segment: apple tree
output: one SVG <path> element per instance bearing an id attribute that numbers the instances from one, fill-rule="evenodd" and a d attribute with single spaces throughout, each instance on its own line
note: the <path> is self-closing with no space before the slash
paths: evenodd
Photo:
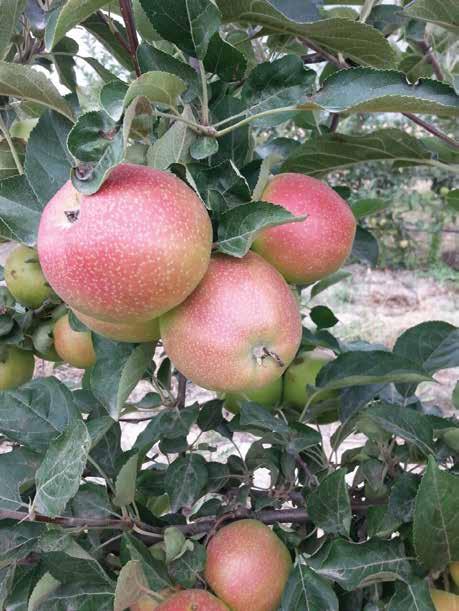
<path id="1" fill-rule="evenodd" d="M 404 330 L 391 349 L 365 341 L 343 342 L 333 331 L 338 316 L 327 305 L 327 288 L 350 276 L 343 260 L 376 264 L 379 245 L 362 220 L 379 211 L 382 201 L 363 199 L 345 185 L 327 185 L 332 172 L 378 160 L 391 172 L 421 165 L 458 177 L 459 143 L 451 136 L 459 113 L 457 47 L 459 4 L 451 0 L 302 0 L 0 0 L 0 237 L 18 243 L 6 261 L 0 296 L 0 607 L 9 611 L 75 611 L 185 609 L 248 611 L 430 611 L 459 605 L 459 420 L 422 400 L 418 385 L 432 381 L 438 371 L 459 366 L 459 329 L 438 319 Z M 409 127 L 348 134 L 339 129 L 355 113 L 400 113 Z M 246 360 L 241 346 L 263 328 L 263 336 Z M 78 382 L 57 366 L 63 361 L 85 370 Z M 98 92 L 95 105 L 86 94 L 89 72 Z M 43 360 L 57 362 L 52 375 L 41 376 Z M 457 210 L 458 190 L 451 190 L 444 202 Z M 451 403 L 459 409 L 457 385 Z"/>

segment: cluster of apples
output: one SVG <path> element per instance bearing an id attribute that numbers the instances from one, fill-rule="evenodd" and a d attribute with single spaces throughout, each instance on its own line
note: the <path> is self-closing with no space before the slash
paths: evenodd
<path id="1" fill-rule="evenodd" d="M 256 520 L 245 519 L 234 522 L 220 529 L 210 541 L 207 548 L 207 557 L 204 577 L 216 596 L 204 590 L 186 590 L 173 593 L 167 592 L 159 593 L 165 598 L 164 602 L 158 602 L 147 596 L 143 597 L 131 607 L 132 611 L 277 611 L 292 565 L 290 554 L 286 546 L 269 527 Z"/>
<path id="2" fill-rule="evenodd" d="M 262 230 L 256 239 L 251 252 L 241 258 L 212 253 L 212 222 L 202 202 L 193 190 L 172 174 L 143 166 L 122 163 L 111 174 L 100 190 L 92 196 L 83 196 L 68 182 L 49 202 L 42 215 L 38 237 L 39 260 L 48 283 L 89 329 L 117 341 L 148 342 L 161 338 L 166 352 L 178 370 L 201 387 L 222 392 L 249 392 L 267 385 L 280 378 L 297 353 L 301 337 L 301 319 L 297 298 L 287 283 L 311 283 L 337 270 L 348 256 L 354 239 L 356 224 L 351 209 L 330 187 L 315 179 L 300 174 L 282 174 L 273 178 L 264 192 L 263 200 L 282 205 L 294 214 L 307 216 L 305 221 Z M 94 354 L 86 350 L 87 362 L 92 365 Z M 66 320 L 60 325 L 70 332 Z"/>

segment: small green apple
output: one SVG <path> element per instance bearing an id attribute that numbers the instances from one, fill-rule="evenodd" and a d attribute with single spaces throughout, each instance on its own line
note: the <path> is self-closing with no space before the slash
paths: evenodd
<path id="1" fill-rule="evenodd" d="M 224 407 L 233 414 L 239 413 L 242 401 L 252 401 L 267 408 L 271 409 L 275 407 L 280 403 L 282 395 L 282 378 L 278 378 L 264 387 L 243 393 L 228 393 L 224 395 L 225 399 Z"/>
<path id="2" fill-rule="evenodd" d="M 0 351 L 0 390 L 14 389 L 31 380 L 33 375 L 35 362 L 33 353 L 30 351 L 23 350 L 11 345 L 2 345 Z"/>
<path id="3" fill-rule="evenodd" d="M 311 396 L 311 390 L 307 386 L 315 386 L 317 376 L 322 367 L 331 361 L 333 357 L 321 350 L 302 352 L 292 363 L 285 372 L 284 376 L 283 403 L 299 409 L 303 409 L 307 403 Z M 339 393 L 333 389 L 323 395 L 317 400 L 313 400 L 311 404 L 311 408 L 316 407 L 321 403 L 324 407 L 327 407 L 326 411 L 317 418 L 318 423 L 328 423 L 337 420 L 337 411 L 339 407 Z"/>
<path id="4" fill-rule="evenodd" d="M 8 289 L 18 302 L 27 307 L 35 309 L 40 307 L 53 293 L 41 269 L 36 250 L 26 246 L 21 245 L 12 251 L 7 258 L 5 265 L 5 279 Z"/>

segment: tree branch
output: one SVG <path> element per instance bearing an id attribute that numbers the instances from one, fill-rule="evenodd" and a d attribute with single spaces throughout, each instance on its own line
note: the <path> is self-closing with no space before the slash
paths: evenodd
<path id="1" fill-rule="evenodd" d="M 432 66 L 433 71 L 438 80 L 444 81 L 444 76 L 441 68 L 431 48 L 425 41 L 418 42 L 418 47 L 424 54 L 427 60 Z"/>
<path id="2" fill-rule="evenodd" d="M 454 148 L 459 149 L 459 142 L 451 138 L 446 134 L 431 124 L 418 117 L 418 116 L 411 113 L 403 113 L 403 115 L 430 133 L 434 135 L 442 140 Z"/>
<path id="3" fill-rule="evenodd" d="M 125 50 L 130 54 L 130 48 L 128 44 L 114 25 L 111 19 L 101 11 L 98 11 L 97 14 L 105 23 L 109 29 L 116 39 Z"/>
<path id="4" fill-rule="evenodd" d="M 177 371 L 178 388 L 176 406 L 178 409 L 182 409 L 185 407 L 186 395 L 187 379 L 184 375 Z"/>
<path id="5" fill-rule="evenodd" d="M 129 51 L 136 75 L 141 77 L 141 71 L 137 57 L 137 51 L 139 44 L 134 20 L 131 0 L 119 0 L 120 9 L 126 28 L 129 44 Z"/>

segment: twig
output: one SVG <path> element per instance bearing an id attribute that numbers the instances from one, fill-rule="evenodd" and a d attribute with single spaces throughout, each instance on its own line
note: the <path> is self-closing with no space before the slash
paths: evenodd
<path id="1" fill-rule="evenodd" d="M 335 132 L 338 126 L 340 119 L 340 114 L 338 113 L 333 113 L 330 125 L 330 130 L 331 132 Z"/>
<path id="2" fill-rule="evenodd" d="M 141 71 L 137 57 L 137 51 L 139 44 L 134 20 L 131 0 L 119 0 L 120 9 L 126 28 L 129 44 L 129 51 L 134 68 L 137 76 L 141 76 Z"/>
<path id="3" fill-rule="evenodd" d="M 418 47 L 424 54 L 427 60 L 432 66 L 433 71 L 438 80 L 444 81 L 444 76 L 441 68 L 431 48 L 425 41 L 418 42 Z"/>
<path id="4" fill-rule="evenodd" d="M 199 71 L 201 80 L 202 94 L 202 122 L 206 127 L 209 123 L 209 113 L 208 88 L 205 68 L 203 62 L 199 61 L 198 63 L 199 67 Z"/>
<path id="5" fill-rule="evenodd" d="M 415 115 L 411 113 L 403 113 L 403 115 L 430 133 L 434 135 L 442 140 L 454 148 L 459 149 L 459 142 L 451 138 L 433 125 L 427 122 Z"/>
<path id="6" fill-rule="evenodd" d="M 16 149 L 13 141 L 9 133 L 9 131 L 5 124 L 3 119 L 0 114 L 0 130 L 3 134 L 7 142 L 14 160 L 16 166 L 19 174 L 22 175 L 24 174 L 24 170 L 23 166 Z"/>
<path id="7" fill-rule="evenodd" d="M 342 62 L 337 58 L 327 51 L 326 51 L 319 46 L 309 40 L 309 39 L 302 37 L 302 39 L 306 46 L 312 49 L 321 55 L 326 59 L 332 63 L 343 69 L 348 68 L 351 66 L 345 61 Z"/>
<path id="8" fill-rule="evenodd" d="M 176 406 L 179 409 L 183 409 L 184 405 L 185 407 L 186 396 L 187 378 L 179 372 L 177 373 L 178 387 L 178 391 L 177 395 Z"/>
<path id="9" fill-rule="evenodd" d="M 97 14 L 102 21 L 106 24 L 110 31 L 123 48 L 130 54 L 130 48 L 128 44 L 118 30 L 111 19 L 101 11 L 98 11 Z"/>
<path id="10" fill-rule="evenodd" d="M 296 464 L 302 469 L 306 477 L 308 485 L 312 485 L 317 486 L 319 482 L 318 481 L 317 477 L 312 472 L 309 468 L 307 464 L 305 462 L 301 457 L 302 456 L 297 455 L 295 459 Z"/>

